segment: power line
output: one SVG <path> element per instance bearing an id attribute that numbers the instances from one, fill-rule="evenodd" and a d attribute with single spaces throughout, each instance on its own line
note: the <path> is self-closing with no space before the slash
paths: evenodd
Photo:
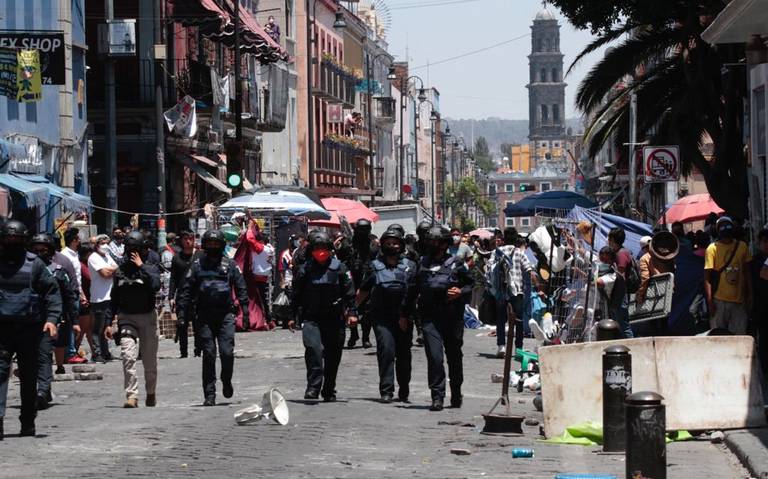
<path id="1" fill-rule="evenodd" d="M 422 3 L 415 3 L 395 5 L 389 7 L 389 10 L 401 10 L 421 8 L 436 6 L 445 6 L 461 4 L 472 3 L 482 0 L 433 0 L 428 2 Z"/>
<path id="2" fill-rule="evenodd" d="M 415 67 L 411 69 L 414 70 L 431 67 L 456 60 L 487 51 L 504 45 L 509 44 L 530 36 L 530 32 L 517 37 L 504 41 L 479 49 L 437 61 Z"/>

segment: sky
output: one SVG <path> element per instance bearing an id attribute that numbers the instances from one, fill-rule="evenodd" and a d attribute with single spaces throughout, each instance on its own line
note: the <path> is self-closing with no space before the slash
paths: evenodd
<path id="1" fill-rule="evenodd" d="M 530 27 L 537 12 L 542 9 L 542 1 L 532 0 L 383 0 L 391 12 L 391 26 L 388 32 L 389 51 L 396 56 L 396 61 L 410 60 L 412 74 L 417 74 L 430 86 L 437 88 L 440 93 L 440 107 L 442 115 L 453 118 L 475 118 L 498 117 L 506 119 L 528 119 L 527 85 L 529 77 L 528 55 L 531 49 Z M 551 4 L 549 9 L 557 15 L 561 24 L 561 46 L 566 70 L 581 49 L 591 41 L 592 37 L 588 31 L 579 31 L 572 27 Z M 573 105 L 577 85 L 602 54 L 602 50 L 585 58 L 565 80 L 568 84 L 566 91 L 566 117 L 579 116 Z M 440 61 L 502 43 L 508 43 L 458 59 L 426 67 Z"/>

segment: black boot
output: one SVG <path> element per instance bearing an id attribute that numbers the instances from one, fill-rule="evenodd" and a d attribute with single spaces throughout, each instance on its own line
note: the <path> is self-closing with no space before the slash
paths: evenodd
<path id="1" fill-rule="evenodd" d="M 317 390 L 307 389 L 305 393 L 304 398 L 306 400 L 317 400 L 319 397 L 319 393 Z"/>
<path id="2" fill-rule="evenodd" d="M 226 398 L 231 398 L 233 395 L 233 386 L 231 382 L 232 381 L 223 383 L 223 396 Z"/>
<path id="3" fill-rule="evenodd" d="M 442 411 L 443 409 L 443 399 L 433 399 L 432 403 L 429 409 L 431 411 Z"/>
<path id="4" fill-rule="evenodd" d="M 25 421 L 21 423 L 21 427 L 19 435 L 21 437 L 34 437 L 36 434 L 35 425 L 34 421 Z"/>
<path id="5" fill-rule="evenodd" d="M 204 401 L 203 406 L 209 407 L 211 406 L 215 406 L 215 398 L 213 397 L 209 398 L 206 398 Z"/>

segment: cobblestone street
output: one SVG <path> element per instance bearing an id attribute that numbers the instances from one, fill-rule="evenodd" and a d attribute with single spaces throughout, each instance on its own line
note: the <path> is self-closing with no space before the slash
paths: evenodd
<path id="1" fill-rule="evenodd" d="M 611 473 L 624 478 L 623 456 L 596 455 L 591 447 L 538 444 L 539 426 L 525 426 L 525 436 L 513 438 L 481 435 L 482 417 L 498 396 L 501 385 L 490 383 L 490 373 L 501 372 L 503 361 L 490 357 L 496 341 L 475 330 L 465 331 L 465 400 L 463 409 L 447 409 L 439 413 L 429 412 L 424 352 L 414 347 L 414 377 L 411 387 L 411 404 L 379 404 L 375 350 L 345 350 L 338 382 L 339 402 L 309 404 L 302 400 L 305 374 L 300 334 L 285 331 L 236 335 L 235 396 L 229 403 L 219 395 L 217 407 L 203 409 L 199 359 L 175 359 L 178 350 L 170 340 L 161 341 L 157 408 L 143 408 L 143 393 L 139 410 L 122 410 L 122 375 L 118 361 L 96 367 L 106 375 L 103 381 L 63 382 L 54 383 L 54 407 L 38 414 L 38 438 L 18 438 L 18 381 L 11 382 L 9 408 L 0 477 L 96 478 L 113 477 L 378 477 L 486 477 L 551 478 L 557 473 Z M 704 440 L 668 445 L 669 478 L 711 477 L 728 478 L 748 477 L 735 458 L 723 448 Z M 285 428 L 270 422 L 237 427 L 232 416 L 237 409 L 258 402 L 269 386 L 278 386 L 288 399 L 292 421 Z M 516 412 L 541 421 L 531 403 L 532 393 L 513 394 L 512 402 Z M 510 452 L 513 447 L 535 448 L 534 459 L 512 459 Z M 472 452 L 467 456 L 451 455 L 451 448 L 466 448 Z"/>

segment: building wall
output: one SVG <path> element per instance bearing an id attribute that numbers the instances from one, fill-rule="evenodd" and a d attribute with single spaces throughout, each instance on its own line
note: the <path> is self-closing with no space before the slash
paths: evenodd
<path id="1" fill-rule="evenodd" d="M 513 204 L 532 194 L 547 191 L 545 184 L 549 185 L 549 190 L 556 191 L 569 189 L 569 178 L 561 177 L 546 177 L 515 174 L 490 174 L 488 181 L 490 189 L 491 200 L 495 199 L 497 210 L 496 226 L 502 229 L 506 226 L 514 226 L 521 232 L 527 233 L 533 230 L 538 224 L 536 218 L 506 218 L 504 211 L 508 204 Z M 534 189 L 530 191 L 520 191 L 520 184 L 533 185 Z"/>

